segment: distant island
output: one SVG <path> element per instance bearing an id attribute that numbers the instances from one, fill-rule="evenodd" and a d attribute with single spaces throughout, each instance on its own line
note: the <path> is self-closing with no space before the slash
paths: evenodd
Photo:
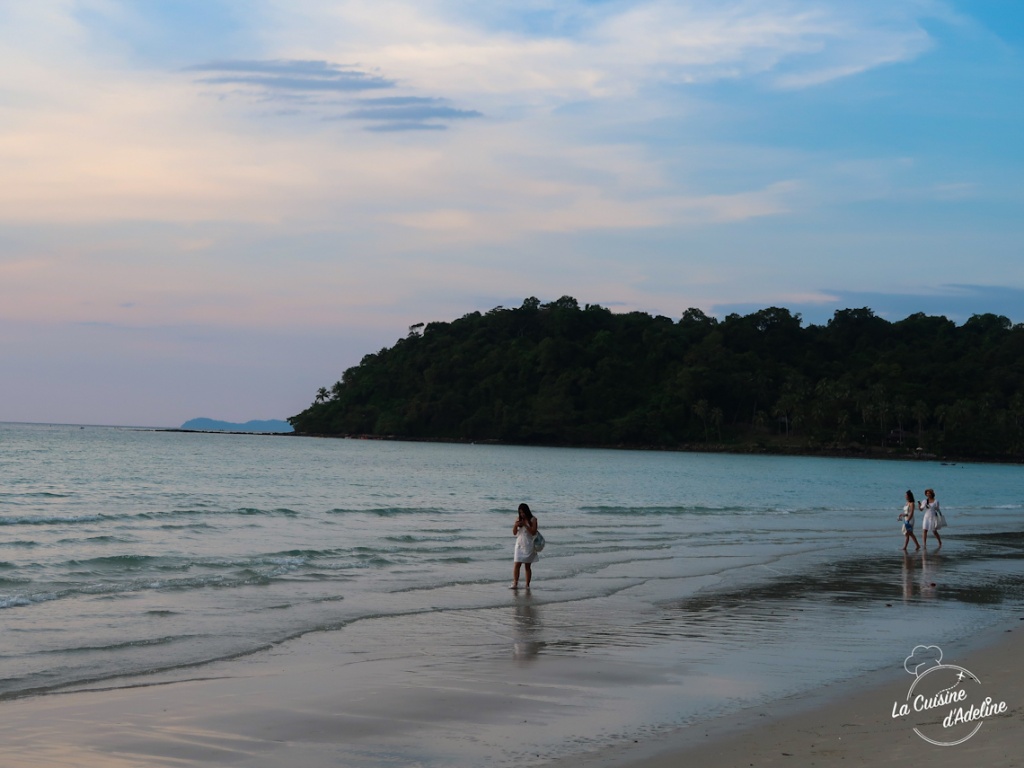
<path id="1" fill-rule="evenodd" d="M 184 423 L 179 429 L 190 431 L 216 431 L 254 433 L 289 433 L 293 431 L 293 426 L 286 420 L 253 420 L 243 423 L 234 423 L 205 418 L 195 418 Z"/>
<path id="2" fill-rule="evenodd" d="M 1024 461 L 1024 326 L 994 314 L 974 315 L 960 326 L 944 317 L 918 313 L 892 323 L 867 308 L 838 310 L 827 324 L 804 326 L 799 315 L 777 306 L 719 320 L 691 307 L 677 319 L 637 312 L 619 313 L 566 296 L 547 304 L 530 297 L 518 308 L 497 307 L 485 313 L 473 312 L 451 322 L 418 323 L 391 347 L 366 356 L 331 387 L 321 387 L 309 407 L 289 420 L 296 434 L 516 444 L 1007 461 Z"/>

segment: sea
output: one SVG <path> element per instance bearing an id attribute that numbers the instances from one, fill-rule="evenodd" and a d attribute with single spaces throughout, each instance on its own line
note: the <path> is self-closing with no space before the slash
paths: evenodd
<path id="1" fill-rule="evenodd" d="M 952 646 L 1024 616 L 1024 467 L 1017 465 L 530 447 L 181 432 L 144 428 L 0 423 L 0 700 L 127 684 L 140 676 L 196 676 L 209 665 L 247 659 L 313 637 L 328 640 L 342 660 L 364 653 L 388 658 L 394 686 L 413 673 L 461 684 L 540 685 L 530 709 L 563 726 L 514 739 L 499 713 L 472 723 L 472 732 L 432 756 L 396 731 L 387 747 L 388 761 L 414 754 L 422 765 L 512 764 L 537 754 L 568 756 L 775 702 L 874 670 L 892 669 L 895 677 L 916 644 Z M 933 487 L 948 521 L 941 549 L 904 553 L 898 518 L 908 488 L 919 497 Z M 518 503 L 529 503 L 547 540 L 529 589 L 510 590 L 514 524 Z M 361 764 L 376 764 L 365 744 Z"/>

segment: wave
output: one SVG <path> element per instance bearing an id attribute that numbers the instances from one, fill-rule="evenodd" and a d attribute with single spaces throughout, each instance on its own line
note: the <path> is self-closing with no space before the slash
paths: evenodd
<path id="1" fill-rule="evenodd" d="M 0 597 L 0 609 L 5 609 L 17 607 L 22 607 L 32 605 L 33 601 L 28 597 L 20 595 L 14 595 L 16 596 L 4 597 Z"/>
<path id="2" fill-rule="evenodd" d="M 438 532 L 444 535 L 425 535 L 415 534 L 388 535 L 380 537 L 382 541 L 397 543 L 414 544 L 419 545 L 428 542 L 439 542 L 444 543 L 451 542 L 457 538 L 459 531 L 451 531 L 449 532 Z"/>
<path id="3" fill-rule="evenodd" d="M 166 563 L 173 569 L 168 558 L 147 555 L 120 554 L 81 560 L 74 559 L 65 562 L 69 567 L 88 568 L 103 570 L 109 569 L 120 570 L 137 570 L 143 567 L 162 568 L 161 564 Z"/>
<path id="4" fill-rule="evenodd" d="M 269 583 L 270 577 L 256 572 L 244 572 L 237 578 L 229 578 L 221 576 L 207 576 L 182 579 L 143 579 L 115 584 L 106 583 L 98 584 L 88 584 L 56 592 L 44 593 L 28 597 L 33 602 L 41 602 L 55 600 L 80 595 L 105 595 L 120 594 L 150 590 L 180 590 L 217 587 L 229 588 Z"/>
<path id="5" fill-rule="evenodd" d="M 243 507 L 231 509 L 197 508 L 186 508 L 161 511 L 137 513 L 133 515 L 125 515 L 125 517 L 136 517 L 144 519 L 162 519 L 168 517 L 215 516 L 241 516 L 245 517 L 262 516 L 273 516 L 296 517 L 300 516 L 300 512 L 284 507 L 268 509 L 263 509 L 255 507 Z"/>
<path id="6" fill-rule="evenodd" d="M 182 641 L 190 641 L 201 636 L 191 634 L 151 638 L 141 638 L 101 645 L 71 646 L 64 648 L 56 648 L 37 651 L 38 655 L 46 655 L 51 654 L 55 655 L 72 654 L 87 652 L 102 652 L 167 645 Z M 169 614 L 174 612 L 164 612 Z"/>
<path id="7" fill-rule="evenodd" d="M 133 554 L 121 554 L 78 560 L 67 560 L 66 565 L 70 567 L 100 571 L 117 571 L 130 572 L 145 569 L 160 572 L 186 571 L 195 568 L 226 569 L 230 568 L 249 569 L 265 566 L 297 568 L 307 564 L 316 559 L 351 554 L 355 550 L 294 550 L 285 552 L 248 555 L 239 558 L 221 557 L 183 557 L 157 556 Z"/>
<path id="8" fill-rule="evenodd" d="M 226 661 L 247 656 L 271 648 L 273 643 L 257 642 L 246 647 L 180 660 L 164 660 L 155 662 L 149 658 L 141 663 L 129 663 L 122 657 L 116 667 L 84 672 L 72 669 L 49 670 L 0 680 L 0 701 L 8 700 L 57 691 L 69 686 L 94 684 L 129 675 L 142 675 L 201 667 L 219 661 Z M 146 687 L 150 685 L 163 685 L 162 681 L 148 684 L 136 683 L 130 687 Z M 93 691 L 115 690 L 111 688 L 100 688 Z M 191 639 L 185 635 L 179 639 Z"/>
<path id="9" fill-rule="evenodd" d="M 27 607 L 44 603 L 86 596 L 102 596 L 113 597 L 147 591 L 182 591 L 215 588 L 220 589 L 234 589 L 253 586 L 264 586 L 270 584 L 274 579 L 292 573 L 294 565 L 283 564 L 265 571 L 251 568 L 243 568 L 233 575 L 212 574 L 182 578 L 161 578 L 154 575 L 116 582 L 86 583 L 63 589 L 11 595 L 0 598 L 0 609 Z"/>
<path id="10" fill-rule="evenodd" d="M 379 517 L 392 517 L 404 515 L 431 514 L 444 514 L 445 510 L 435 507 L 372 507 L 370 508 L 335 508 L 327 510 L 327 514 L 337 515 L 340 514 L 356 514 L 371 515 Z"/>
<path id="11" fill-rule="evenodd" d="M 36 491 L 32 492 L 23 492 L 19 493 L 11 492 L 0 492 L 0 502 L 5 502 L 9 500 L 51 498 L 72 498 L 74 494 L 49 491 Z"/>
<path id="12" fill-rule="evenodd" d="M 302 513 L 288 508 L 263 509 L 247 507 L 232 509 L 175 509 L 163 511 L 152 511 L 116 514 L 101 513 L 80 515 L 24 515 L 5 517 L 0 517 L 0 526 L 32 526 L 59 525 L 64 526 L 97 523 L 106 523 L 136 520 L 161 520 L 169 518 L 200 516 L 240 516 L 244 517 L 267 516 L 299 517 Z"/>
<path id="13" fill-rule="evenodd" d="M 108 516 L 100 514 L 72 516 L 32 515 L 14 517 L 0 517 L 0 526 L 33 525 L 70 525 L 88 523 L 94 523 L 109 520 L 116 520 L 119 516 Z"/>
<path id="14" fill-rule="evenodd" d="M 625 506 L 588 506 L 580 507 L 581 512 L 591 515 L 618 515 L 631 517 L 644 516 L 761 516 L 768 515 L 775 516 L 799 514 L 815 514 L 824 511 L 817 508 L 789 509 L 726 505 L 718 507 L 695 505 L 681 505 L 677 506 L 645 506 L 641 507 Z"/>
<path id="15" fill-rule="evenodd" d="M 246 516 L 259 516 L 264 515 L 294 517 L 299 516 L 300 512 L 287 508 L 276 508 L 269 510 L 265 510 L 257 508 L 242 508 L 226 513 Z M 199 514 L 208 514 L 208 511 L 198 511 Z"/>

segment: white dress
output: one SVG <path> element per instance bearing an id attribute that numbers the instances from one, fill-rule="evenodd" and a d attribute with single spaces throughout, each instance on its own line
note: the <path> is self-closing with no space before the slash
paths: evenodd
<path id="1" fill-rule="evenodd" d="M 516 539 L 514 553 L 514 562 L 525 563 L 531 563 L 536 562 L 538 555 L 533 548 L 534 536 L 525 526 L 520 528 L 516 535 Z"/>
<path id="2" fill-rule="evenodd" d="M 930 502 L 926 501 L 924 507 L 924 512 L 922 520 L 922 530 L 927 531 L 937 531 L 939 527 L 938 515 L 940 508 L 937 498 L 934 502 Z"/>

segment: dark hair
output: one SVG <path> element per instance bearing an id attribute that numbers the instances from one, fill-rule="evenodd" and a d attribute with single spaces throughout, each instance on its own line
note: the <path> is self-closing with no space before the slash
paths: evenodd
<path id="1" fill-rule="evenodd" d="M 909 502 L 914 503 L 915 499 L 914 495 L 912 491 L 908 489 L 906 492 L 906 496 Z"/>
<path id="2" fill-rule="evenodd" d="M 521 503 L 518 508 L 518 511 L 521 515 L 524 511 L 527 519 L 532 519 L 533 515 L 527 503 Z"/>

